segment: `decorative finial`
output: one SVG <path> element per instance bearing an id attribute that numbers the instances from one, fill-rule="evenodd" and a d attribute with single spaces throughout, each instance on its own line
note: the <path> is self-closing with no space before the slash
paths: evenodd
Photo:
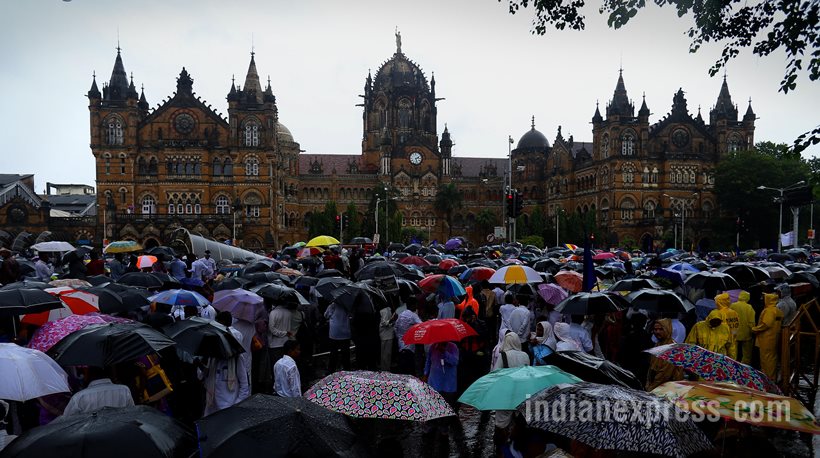
<path id="1" fill-rule="evenodd" d="M 644 102 L 645 102 L 645 92 L 644 90 L 642 97 Z"/>
<path id="2" fill-rule="evenodd" d="M 531 127 L 534 131 L 535 127 L 535 116 L 533 115 L 531 119 Z"/>
<path id="3" fill-rule="evenodd" d="M 749 103 L 751 106 L 752 100 L 751 95 L 749 98 Z"/>
<path id="4" fill-rule="evenodd" d="M 251 54 L 252 58 L 254 57 L 255 53 L 255 48 L 254 35 L 252 31 L 252 49 Z"/>
<path id="5" fill-rule="evenodd" d="M 119 27 L 117 27 L 117 46 L 116 48 L 118 52 L 118 56 L 119 55 L 121 50 L 120 43 L 119 31 Z"/>
<path id="6" fill-rule="evenodd" d="M 395 37 L 396 41 L 397 53 L 400 54 L 402 53 L 401 48 L 401 35 L 396 25 L 395 32 Z"/>
<path id="7" fill-rule="evenodd" d="M 235 74 L 232 74 L 232 84 L 235 84 Z"/>
<path id="8" fill-rule="evenodd" d="M 599 108 L 599 101 L 600 100 L 596 99 L 596 109 Z"/>
<path id="9" fill-rule="evenodd" d="M 270 77 L 268 74 L 267 78 L 267 82 L 269 87 L 270 87 L 271 83 Z"/>
<path id="10" fill-rule="evenodd" d="M 131 72 L 130 75 L 131 84 L 133 84 L 133 72 Z"/>
<path id="11" fill-rule="evenodd" d="M 92 77 L 95 81 L 96 75 L 95 69 L 92 73 Z"/>
<path id="12" fill-rule="evenodd" d="M 144 84 L 141 84 L 141 92 L 144 92 Z"/>

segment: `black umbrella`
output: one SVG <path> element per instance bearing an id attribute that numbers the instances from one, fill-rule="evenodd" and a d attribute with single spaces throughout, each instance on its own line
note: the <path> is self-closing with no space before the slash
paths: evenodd
<path id="1" fill-rule="evenodd" d="M 398 252 L 390 256 L 393 258 L 391 259 L 399 260 L 410 256 L 410 254 L 405 252 Z"/>
<path id="2" fill-rule="evenodd" d="M 748 286 L 771 278 L 769 272 L 760 267 L 744 264 L 734 264 L 722 268 L 718 271 L 730 275 L 742 286 Z"/>
<path id="3" fill-rule="evenodd" d="M 406 252 L 412 255 L 418 255 L 419 253 L 423 248 L 420 244 L 411 244 L 407 246 L 406 245 L 405 250 Z"/>
<path id="4" fill-rule="evenodd" d="M 242 278 L 249 280 L 257 284 L 263 284 L 275 282 L 281 282 L 290 284 L 292 283 L 292 279 L 286 275 L 281 274 L 274 272 L 257 272 L 255 273 L 243 274 Z"/>
<path id="5" fill-rule="evenodd" d="M 10 316 L 41 312 L 64 307 L 60 299 L 40 289 L 22 289 L 0 290 L 0 316 Z"/>
<path id="6" fill-rule="evenodd" d="M 393 242 L 388 245 L 387 250 L 390 251 L 403 251 L 405 247 L 403 244 L 397 242 Z"/>
<path id="7" fill-rule="evenodd" d="M 439 255 L 435 254 L 429 254 L 424 256 L 424 259 L 432 264 L 437 265 L 444 259 Z"/>
<path id="8" fill-rule="evenodd" d="M 454 277 L 457 277 L 469 268 L 465 265 L 462 264 L 451 267 L 446 273 L 446 274 Z"/>
<path id="9" fill-rule="evenodd" d="M 18 252 L 22 252 L 32 244 L 34 240 L 34 236 L 27 232 L 23 231 L 17 235 L 12 243 L 11 251 Z"/>
<path id="10" fill-rule="evenodd" d="M 355 275 L 357 280 L 371 279 L 380 277 L 393 276 L 419 280 L 425 278 L 417 271 L 399 263 L 391 261 L 379 261 L 366 264 Z"/>
<path id="11" fill-rule="evenodd" d="M 500 265 L 492 260 L 485 258 L 481 259 L 475 260 L 467 264 L 468 267 L 488 267 L 494 269 L 498 269 Z"/>
<path id="12" fill-rule="evenodd" d="M 5 458 L 55 457 L 86 458 L 108 457 L 131 458 L 161 457 L 166 458 L 188 458 L 195 455 L 197 451 L 196 437 L 183 423 L 168 416 L 154 408 L 146 406 L 134 406 L 122 408 L 114 408 L 108 407 L 89 413 L 63 417 L 46 425 L 33 428 L 11 442 L 0 454 Z"/>
<path id="13" fill-rule="evenodd" d="M 192 355 L 206 357 L 228 359 L 245 351 L 233 335 L 225 326 L 205 318 L 194 317 L 179 321 L 162 329 L 163 333 L 177 343 L 177 348 L 185 351 Z"/>
<path id="14" fill-rule="evenodd" d="M 240 289 L 253 282 L 249 279 L 238 277 L 231 277 L 222 280 L 216 284 L 213 288 L 214 291 L 227 290 Z"/>
<path id="15" fill-rule="evenodd" d="M 317 284 L 320 278 L 309 276 L 301 276 L 296 278 L 295 282 L 295 286 L 298 287 L 308 288 Z"/>
<path id="16" fill-rule="evenodd" d="M 553 273 L 557 272 L 562 264 L 558 261 L 551 258 L 537 260 L 532 266 L 534 270 L 541 272 L 549 272 Z"/>
<path id="17" fill-rule="evenodd" d="M 637 278 L 633 279 L 627 279 L 618 281 L 608 288 L 608 291 L 635 291 L 646 288 L 651 289 L 661 289 L 661 286 L 651 279 L 641 278 Z"/>
<path id="18" fill-rule="evenodd" d="M 329 277 L 325 278 L 321 278 L 315 287 L 317 292 L 322 296 L 328 300 L 332 300 L 332 291 L 342 286 L 348 285 L 353 283 L 352 281 L 346 278 L 338 277 Z"/>
<path id="19" fill-rule="evenodd" d="M 685 280 L 684 284 L 689 287 L 700 289 L 711 290 L 724 291 L 741 288 L 732 276 L 724 273 L 716 272 L 698 272 L 690 276 Z"/>
<path id="20" fill-rule="evenodd" d="M 301 397 L 291 398 L 257 394 L 240 403 L 212 414 L 196 422 L 202 458 L 231 458 L 239 456 L 258 457 L 365 457 L 370 455 L 357 443 L 358 439 L 346 416 L 324 408 Z"/>
<path id="21" fill-rule="evenodd" d="M 167 246 L 157 246 L 149 249 L 144 253 L 154 256 L 162 260 L 168 261 L 173 259 L 176 255 L 176 251 L 172 248 Z"/>
<path id="22" fill-rule="evenodd" d="M 351 314 L 358 313 L 374 313 L 389 304 L 381 290 L 364 282 L 357 282 L 337 288 L 330 293 L 335 303 L 344 308 Z"/>
<path id="23" fill-rule="evenodd" d="M 532 297 L 536 296 L 537 292 L 537 288 L 531 284 L 527 283 L 522 284 L 520 283 L 518 284 L 512 284 L 507 287 L 507 291 L 516 295 L 519 295 Z"/>
<path id="24" fill-rule="evenodd" d="M 243 274 L 248 274 L 258 272 L 263 272 L 274 271 L 282 267 L 282 264 L 278 261 L 271 259 L 261 259 L 263 260 L 256 261 L 246 266 L 243 271 Z"/>
<path id="25" fill-rule="evenodd" d="M 626 305 L 618 293 L 610 294 L 603 292 L 582 292 L 570 296 L 565 299 L 555 307 L 555 311 L 565 314 L 576 315 L 582 315 L 597 314 L 615 312 L 622 310 Z"/>
<path id="26" fill-rule="evenodd" d="M 98 286 L 112 282 L 111 278 L 105 275 L 96 275 L 92 276 L 89 276 L 84 279 L 93 286 Z"/>
<path id="27" fill-rule="evenodd" d="M 767 258 L 769 261 L 778 262 L 783 263 L 781 262 L 794 261 L 794 257 L 788 254 L 782 253 L 770 253 Z"/>
<path id="28" fill-rule="evenodd" d="M 171 289 L 176 289 L 180 288 L 180 281 L 174 277 L 167 273 L 161 272 L 152 272 L 149 274 L 159 278 L 162 282 L 164 287 L 173 288 Z"/>
<path id="29" fill-rule="evenodd" d="M 146 288 L 158 288 L 162 287 L 164 283 L 162 279 L 150 273 L 142 272 L 130 272 L 123 275 L 117 282 L 124 285 Z"/>
<path id="30" fill-rule="evenodd" d="M 98 302 L 97 304 L 101 313 L 110 314 L 125 312 L 133 309 L 125 306 L 123 303 L 122 297 L 115 291 L 111 289 L 107 289 L 104 287 L 93 287 L 85 290 L 86 291 L 93 294 L 98 297 Z"/>
<path id="31" fill-rule="evenodd" d="M 113 365 L 121 362 L 133 360 L 149 354 L 158 352 L 167 347 L 175 345 L 174 341 L 150 327 L 140 323 L 131 322 L 127 323 L 112 323 L 89 326 L 69 334 L 47 352 L 62 366 L 87 366 L 104 367 Z"/>
<path id="32" fill-rule="evenodd" d="M 602 265 L 604 266 L 595 267 L 594 269 L 597 277 L 610 279 L 612 278 L 621 277 L 626 274 L 625 270 L 617 266 L 611 265 Z"/>
<path id="33" fill-rule="evenodd" d="M 544 359 L 546 364 L 553 365 L 588 382 L 598 383 L 606 385 L 619 385 L 628 388 L 643 390 L 643 385 L 631 372 L 605 359 L 594 357 L 582 351 L 564 351 L 552 353 Z"/>
<path id="34" fill-rule="evenodd" d="M 814 289 L 820 288 L 820 282 L 817 277 L 813 274 L 809 272 L 796 272 L 787 278 L 786 282 L 790 284 L 805 282 L 806 283 L 810 283 Z"/>
<path id="35" fill-rule="evenodd" d="M 266 299 L 273 301 L 275 305 L 297 306 L 302 305 L 309 305 L 310 303 L 303 295 L 294 289 L 284 285 L 276 284 L 271 283 L 252 288 L 251 291 Z"/>
<path id="36" fill-rule="evenodd" d="M 630 293 L 625 299 L 635 308 L 652 312 L 657 312 L 663 314 L 671 314 L 684 313 L 693 309 L 694 305 L 671 290 L 653 289 L 647 289 L 640 290 Z"/>
<path id="37" fill-rule="evenodd" d="M 53 287 L 47 283 L 42 282 L 34 280 L 24 280 L 16 282 L 10 283 L 0 287 L 0 291 L 4 291 L 22 289 L 42 289 L 40 290 Z"/>
<path id="38" fill-rule="evenodd" d="M 316 278 L 341 277 L 344 275 L 339 271 L 340 270 L 335 269 L 326 269 L 316 274 Z"/>
<path id="39" fill-rule="evenodd" d="M 369 244 L 373 243 L 371 238 L 364 237 L 355 237 L 348 242 L 351 244 L 359 245 L 364 244 Z"/>

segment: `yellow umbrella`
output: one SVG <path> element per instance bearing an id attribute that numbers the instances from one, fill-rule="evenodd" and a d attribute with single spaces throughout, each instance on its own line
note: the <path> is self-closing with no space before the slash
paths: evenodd
<path id="1" fill-rule="evenodd" d="M 664 383 L 651 392 L 656 395 L 671 400 L 679 407 L 696 413 L 703 412 L 707 415 L 716 414 L 724 418 L 757 426 L 792 430 L 820 435 L 820 427 L 811 412 L 799 401 L 793 398 L 759 391 L 731 383 L 715 382 L 676 381 Z"/>
<path id="2" fill-rule="evenodd" d="M 337 239 L 331 236 L 322 235 L 314 238 L 309 241 L 306 246 L 309 247 L 318 247 L 325 246 L 336 245 L 340 243 Z"/>
<path id="3" fill-rule="evenodd" d="M 129 252 L 142 251 L 143 247 L 139 243 L 132 241 L 124 240 L 126 241 L 116 241 L 111 243 L 105 247 L 103 251 L 108 254 L 113 253 L 124 253 Z"/>

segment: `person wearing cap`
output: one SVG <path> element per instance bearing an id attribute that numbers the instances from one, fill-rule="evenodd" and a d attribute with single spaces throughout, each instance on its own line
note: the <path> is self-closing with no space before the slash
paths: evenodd
<path id="1" fill-rule="evenodd" d="M 756 334 L 756 341 L 755 346 L 759 348 L 761 370 L 771 379 L 775 382 L 777 362 L 777 345 L 780 334 L 783 317 L 783 312 L 777 307 L 778 299 L 778 294 L 764 294 L 764 308 L 760 315 L 758 324 L 751 329 Z"/>
<path id="2" fill-rule="evenodd" d="M 723 314 L 717 309 L 713 309 L 706 318 L 706 319 L 695 324 L 686 339 L 685 343 L 697 345 L 707 350 L 729 356 L 731 344 L 731 340 L 729 327 L 724 323 Z"/>
<path id="3" fill-rule="evenodd" d="M 215 261 L 212 257 L 211 259 L 211 254 L 210 250 L 205 250 L 204 255 L 204 262 L 207 263 L 211 270 L 214 274 L 218 271 L 217 266 Z"/>

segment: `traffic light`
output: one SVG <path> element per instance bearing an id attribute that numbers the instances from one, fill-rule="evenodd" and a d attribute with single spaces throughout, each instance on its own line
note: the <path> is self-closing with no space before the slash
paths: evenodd
<path id="1" fill-rule="evenodd" d="M 516 217 L 520 216 L 523 212 L 523 207 L 524 201 L 523 194 L 519 191 L 516 190 L 514 201 L 515 212 L 514 217 Z"/>
<path id="2" fill-rule="evenodd" d="M 341 227 L 341 215 L 338 215 L 338 213 L 335 217 L 335 230 L 338 231 Z"/>
<path id="3" fill-rule="evenodd" d="M 343 215 L 342 216 L 342 228 L 345 230 L 347 230 L 349 226 L 349 215 L 345 214 Z"/>
<path id="4" fill-rule="evenodd" d="M 515 194 L 511 191 L 506 194 L 506 213 L 507 217 L 511 218 L 515 218 Z"/>

